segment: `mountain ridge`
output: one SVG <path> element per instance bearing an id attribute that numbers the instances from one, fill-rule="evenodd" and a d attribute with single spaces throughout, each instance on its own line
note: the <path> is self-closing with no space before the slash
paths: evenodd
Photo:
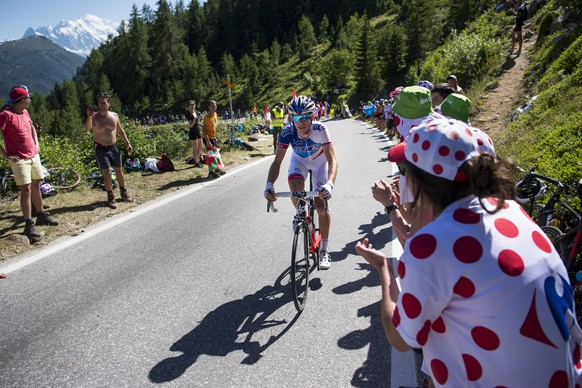
<path id="1" fill-rule="evenodd" d="M 78 69 L 85 62 L 85 58 L 64 49 L 44 36 L 31 36 L 26 38 L 0 43 L 0 96 L 5 96 L 10 88 L 15 85 L 26 84 L 32 92 L 48 95 L 54 87 L 55 83 L 72 79 Z"/>
<path id="2" fill-rule="evenodd" d="M 24 33 L 23 38 L 40 35 L 46 37 L 63 48 L 76 54 L 86 57 L 90 54 L 91 50 L 97 47 L 102 43 L 106 41 L 110 35 L 115 36 L 120 23 L 115 22 L 90 14 L 88 14 L 78 19 L 61 21 L 55 26 L 49 25 L 42 27 L 35 28 L 29 27 Z"/>

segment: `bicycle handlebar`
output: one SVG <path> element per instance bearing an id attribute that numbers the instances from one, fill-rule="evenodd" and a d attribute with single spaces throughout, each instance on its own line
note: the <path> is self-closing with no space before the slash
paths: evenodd
<path id="1" fill-rule="evenodd" d="M 312 197 L 313 198 L 318 197 L 320 191 L 298 191 L 296 192 L 279 192 L 275 193 L 275 197 L 284 197 L 288 198 L 292 197 L 303 198 L 308 198 Z M 279 212 L 274 206 L 274 201 L 267 200 L 267 213 L 271 210 L 275 213 Z M 328 207 L 328 201 L 324 199 L 323 201 L 324 205 L 324 213 L 328 213 L 329 208 Z"/>
<path id="2" fill-rule="evenodd" d="M 566 184 L 558 180 L 553 179 L 547 176 L 539 174 L 535 172 L 535 168 L 531 168 L 524 178 L 524 182 L 526 185 L 529 184 L 532 179 L 537 178 L 545 181 L 549 183 L 558 187 L 565 188 L 566 190 L 570 190 L 572 188 Z"/>

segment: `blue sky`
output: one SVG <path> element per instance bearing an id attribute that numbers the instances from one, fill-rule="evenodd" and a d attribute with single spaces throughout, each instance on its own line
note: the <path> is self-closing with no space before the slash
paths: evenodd
<path id="1" fill-rule="evenodd" d="M 137 5 L 139 10 L 144 3 L 150 5 L 153 9 L 157 9 L 157 0 L 94 0 L 90 1 L 84 0 L 28 0 L 24 1 L 10 0 L 2 0 L 0 7 L 2 17 L 0 23 L 0 42 L 21 38 L 28 27 L 36 28 L 50 25 L 54 26 L 64 20 L 73 20 L 89 14 L 113 21 L 118 22 L 122 20 L 128 20 L 133 4 Z M 189 5 L 191 1 L 185 0 L 184 4 Z M 174 0 L 169 2 L 173 4 Z"/>

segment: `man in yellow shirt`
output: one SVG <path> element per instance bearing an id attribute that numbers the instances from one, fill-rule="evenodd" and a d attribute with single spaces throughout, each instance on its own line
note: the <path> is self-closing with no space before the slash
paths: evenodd
<path id="1" fill-rule="evenodd" d="M 209 147 L 210 144 L 218 148 L 217 140 L 216 139 L 217 135 L 217 131 L 216 131 L 218 116 L 216 112 L 217 104 L 215 100 L 209 100 L 209 109 L 208 113 L 204 116 L 203 121 L 203 141 L 205 146 Z"/>
<path id="2" fill-rule="evenodd" d="M 207 150 L 207 164 L 209 167 L 209 177 L 216 177 L 225 173 L 222 168 L 224 167 L 221 160 L 219 150 L 217 139 L 217 124 L 218 116 L 216 112 L 217 104 L 215 100 L 209 100 L 209 112 L 204 116 L 202 125 L 203 131 L 203 141 Z"/>
<path id="3" fill-rule="evenodd" d="M 284 121 L 284 115 L 285 113 L 283 109 L 283 102 L 278 102 L 275 108 L 272 113 L 273 113 L 272 121 L 273 131 L 273 142 L 274 152 L 277 152 L 278 139 L 282 129 Z"/>

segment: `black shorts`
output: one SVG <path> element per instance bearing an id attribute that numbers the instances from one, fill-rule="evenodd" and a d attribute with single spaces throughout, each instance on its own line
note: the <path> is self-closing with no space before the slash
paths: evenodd
<path id="1" fill-rule="evenodd" d="M 112 146 L 104 146 L 100 144 L 95 143 L 94 147 L 96 160 L 98 165 L 101 170 L 107 169 L 112 167 L 115 168 L 121 168 L 122 164 L 122 155 L 117 144 L 113 144 Z"/>
<path id="2" fill-rule="evenodd" d="M 202 137 L 200 127 L 199 125 L 195 125 L 189 128 L 189 140 L 194 140 L 201 139 Z"/>
<path id="3" fill-rule="evenodd" d="M 218 143 L 216 138 L 209 138 L 210 142 L 213 146 L 218 148 Z M 205 147 L 209 147 L 208 146 L 206 139 L 203 139 L 203 144 L 204 142 Z"/>

